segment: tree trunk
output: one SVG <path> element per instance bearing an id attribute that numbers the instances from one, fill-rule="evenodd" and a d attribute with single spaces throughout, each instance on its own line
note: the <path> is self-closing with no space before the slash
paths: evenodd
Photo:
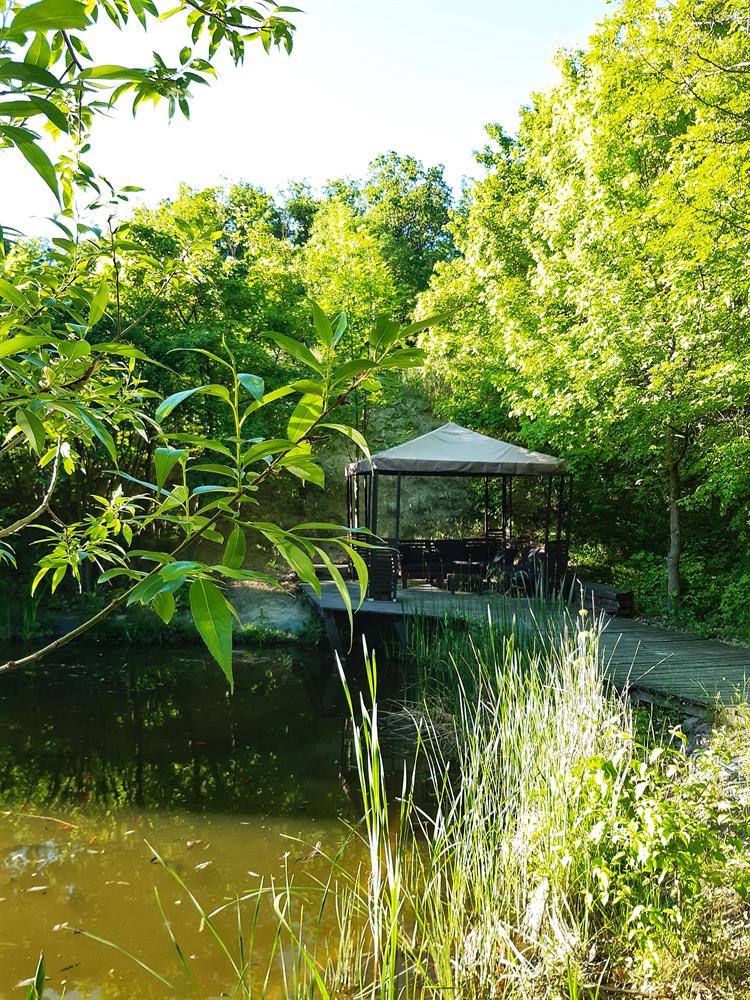
<path id="1" fill-rule="evenodd" d="M 681 525 L 681 514 L 679 503 L 681 492 L 680 461 L 675 448 L 675 435 L 673 430 L 668 431 L 667 448 L 669 484 L 669 506 L 670 542 L 667 560 L 669 605 L 675 615 L 679 612 L 681 594 L 680 577 L 680 561 L 682 548 Z"/>

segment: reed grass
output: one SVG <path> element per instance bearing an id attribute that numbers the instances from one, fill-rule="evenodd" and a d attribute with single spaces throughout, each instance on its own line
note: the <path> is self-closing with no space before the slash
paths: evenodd
<path id="1" fill-rule="evenodd" d="M 352 723 L 360 821 L 351 826 L 323 881 L 300 888 L 289 874 L 233 901 L 238 923 L 233 947 L 219 933 L 216 916 L 230 904 L 210 912 L 180 883 L 227 959 L 228 995 L 248 999 L 264 996 L 416 1000 L 450 997 L 465 1000 L 584 1000 L 658 981 L 665 959 L 692 955 L 706 909 L 706 885 L 718 885 L 727 869 L 732 812 L 703 772 L 697 775 L 680 751 L 639 747 L 627 698 L 608 688 L 599 650 L 599 622 L 559 605 L 530 609 L 468 628 L 447 621 L 434 630 L 418 622 L 408 637 L 409 700 L 403 709 L 415 718 L 413 752 L 405 753 L 395 792 L 386 768 L 375 659 L 365 652 L 367 689 L 355 698 L 339 665 Z M 255 932 L 262 910 L 272 909 L 278 930 L 270 953 L 253 957 Z M 191 974 L 175 940 L 186 983 Z M 446 739 L 445 718 L 452 722 L 451 740 Z M 259 960 L 263 975 L 250 977 Z"/>

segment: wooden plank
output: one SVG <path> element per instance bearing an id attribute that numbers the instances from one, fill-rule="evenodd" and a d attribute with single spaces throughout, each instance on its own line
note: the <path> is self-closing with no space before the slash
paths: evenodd
<path id="1" fill-rule="evenodd" d="M 601 641 L 602 656 L 607 672 L 617 684 L 637 684 L 642 688 L 700 702 L 712 701 L 716 694 L 729 701 L 750 685 L 750 650 L 713 640 L 704 639 L 640 622 L 611 618 L 605 625 Z M 397 591 L 397 602 L 366 601 L 358 613 L 368 620 L 383 616 L 411 616 L 440 617 L 450 614 L 469 619 L 485 618 L 489 611 L 499 615 L 522 614 L 529 609 L 529 603 L 523 599 L 509 599 L 499 595 L 449 594 L 426 585 Z M 333 584 L 323 582 L 320 598 L 309 588 L 304 588 L 311 600 L 322 610 L 344 612 L 344 603 Z M 352 584 L 352 599 L 355 607 L 358 599 Z"/>

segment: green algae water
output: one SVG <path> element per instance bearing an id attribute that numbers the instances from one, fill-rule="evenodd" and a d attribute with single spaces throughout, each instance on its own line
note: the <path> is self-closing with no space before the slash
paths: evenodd
<path id="1" fill-rule="evenodd" d="M 196 648 L 152 648 L 131 647 L 78 649 L 34 669 L 0 679 L 0 1000 L 24 996 L 22 983 L 33 975 L 39 953 L 44 951 L 48 983 L 45 997 L 72 1000 L 160 999 L 171 996 L 230 997 L 236 984 L 228 964 L 179 885 L 158 862 L 155 852 L 166 860 L 208 911 L 285 873 L 309 881 L 327 870 L 314 845 L 333 851 L 345 836 L 340 818 L 348 806 L 338 778 L 340 722 L 316 710 L 322 664 L 318 653 L 277 648 L 240 651 L 235 658 L 235 692 L 230 695 L 219 669 Z M 271 954 L 276 924 L 270 906 L 260 912 L 249 978 L 265 977 L 264 954 Z M 196 987 L 191 990 L 182 976 L 165 917 L 189 962 Z M 233 948 L 237 939 L 236 918 L 230 911 L 216 919 Z M 133 955 L 177 985 L 175 993 L 140 968 Z M 76 931 L 81 930 L 115 943 L 130 954 L 125 955 Z"/>

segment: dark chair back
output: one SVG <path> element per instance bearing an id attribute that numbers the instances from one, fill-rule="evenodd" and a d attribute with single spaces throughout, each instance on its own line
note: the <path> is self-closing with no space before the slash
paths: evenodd
<path id="1" fill-rule="evenodd" d="M 374 548 L 366 550 L 365 559 L 368 569 L 368 581 L 367 598 L 372 600 L 389 601 L 395 601 L 399 568 L 399 554 L 394 548 Z"/>

